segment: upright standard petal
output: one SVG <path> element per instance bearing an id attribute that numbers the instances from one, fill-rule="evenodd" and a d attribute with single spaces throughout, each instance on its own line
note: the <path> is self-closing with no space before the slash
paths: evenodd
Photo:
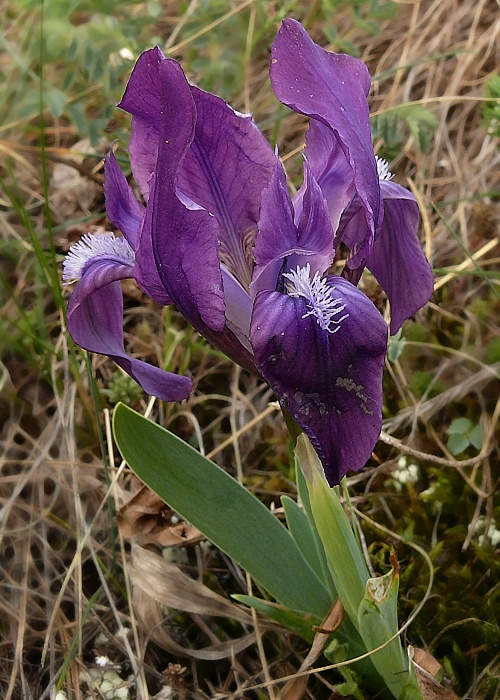
<path id="1" fill-rule="evenodd" d="M 333 231 L 336 231 L 341 217 L 353 198 L 355 193 L 354 181 L 352 170 L 333 130 L 317 120 L 311 120 L 306 136 L 306 147 L 305 151 L 307 162 L 327 202 Z M 301 198 L 305 184 L 305 181 L 294 201 L 294 208 L 298 209 L 296 199 Z"/>
<path id="2" fill-rule="evenodd" d="M 375 158 L 373 154 L 367 97 L 371 81 L 366 65 L 351 56 L 328 52 L 313 42 L 305 30 L 295 20 L 285 19 L 273 44 L 270 72 L 274 92 L 280 101 L 295 110 L 321 122 L 331 129 L 341 148 L 353 173 L 354 186 L 362 204 L 367 222 L 368 234 L 372 240 L 378 225 L 381 209 L 380 189 Z"/>
<path id="3" fill-rule="evenodd" d="M 304 192 L 302 200 L 300 216 L 295 215 L 298 235 L 298 247 L 303 253 L 299 255 L 297 260 L 291 260 L 291 268 L 296 264 L 304 264 L 309 261 L 313 276 L 317 271 L 322 273 L 332 265 L 335 252 L 334 234 L 327 203 L 322 190 L 313 175 L 307 161 L 304 166 Z"/>
<path id="4" fill-rule="evenodd" d="M 381 430 L 382 376 L 387 339 L 387 327 L 380 314 L 366 296 L 343 278 L 329 277 L 318 281 L 312 294 L 303 289 L 294 296 L 277 292 L 261 292 L 255 300 L 252 318 L 251 336 L 257 367 L 313 444 L 324 466 L 330 485 L 338 484 L 348 470 L 360 470 L 369 458 Z"/>
<path id="5" fill-rule="evenodd" d="M 259 291 L 266 290 L 274 291 L 287 256 L 297 246 L 297 232 L 294 222 L 294 213 L 291 199 L 288 191 L 285 172 L 279 160 L 275 166 L 272 177 L 267 188 L 262 193 L 260 218 L 259 223 L 259 232 L 256 238 L 254 247 L 255 267 L 251 288 L 251 295 L 253 299 Z"/>
<path id="6" fill-rule="evenodd" d="M 274 291 L 282 286 L 280 275 L 299 265 L 309 264 L 313 275 L 317 272 L 323 272 L 331 265 L 334 255 L 333 234 L 326 201 L 307 164 L 304 168 L 304 184 L 299 213 L 295 212 L 287 186 L 285 174 L 280 162 L 276 164 L 269 186 L 263 191 L 259 224 L 259 230 L 254 249 L 256 263 L 251 288 L 251 297 L 255 297 L 260 290 Z"/>
<path id="7" fill-rule="evenodd" d="M 104 188 L 107 216 L 114 226 L 123 233 L 124 237 L 135 251 L 137 248 L 144 215 L 144 208 L 134 195 L 121 169 L 113 152 L 109 152 L 104 161 Z"/>
<path id="8" fill-rule="evenodd" d="M 204 209 L 188 206 L 180 200 L 177 194 L 177 183 L 178 173 L 188 149 L 193 141 L 197 114 L 190 87 L 179 65 L 174 60 L 165 60 L 158 67 L 161 80 L 161 134 L 153 197 L 152 237 L 154 254 L 160 276 L 170 298 L 187 320 L 212 343 L 250 371 L 256 372 L 251 353 L 239 341 L 226 325 L 224 290 L 218 250 L 219 224 L 215 216 Z"/>
<path id="9" fill-rule="evenodd" d="M 154 255 L 152 237 L 152 222 L 153 204 L 152 199 L 150 199 L 145 210 L 141 228 L 135 257 L 134 276 L 136 282 L 143 292 L 157 303 L 163 306 L 166 306 L 172 303 L 171 299 L 166 290 L 158 269 Z M 154 176 L 150 182 L 154 183 Z"/>
<path id="10" fill-rule="evenodd" d="M 418 205 L 412 193 L 394 182 L 382 181 L 381 186 L 384 202 L 384 216 L 381 228 L 367 262 L 367 267 L 374 275 L 389 298 L 391 311 L 390 334 L 395 334 L 406 319 L 412 316 L 427 303 L 432 295 L 434 283 L 432 271 L 423 251 L 418 236 L 419 223 L 420 219 Z"/>
<path id="11" fill-rule="evenodd" d="M 143 292 L 159 304 L 164 306 L 171 303 L 159 276 L 153 254 L 151 236 L 151 204 L 146 208 L 136 199 L 113 153 L 111 152 L 105 161 L 105 179 L 104 184 L 107 216 L 114 225 L 123 233 L 125 238 L 135 253 L 132 275 Z"/>
<path id="12" fill-rule="evenodd" d="M 251 246 L 256 233 L 261 191 L 269 180 L 276 158 L 265 138 L 249 116 L 237 113 L 221 98 L 193 86 L 189 86 L 194 102 L 196 116 L 194 133 L 177 174 L 176 186 L 188 206 L 192 203 L 212 213 L 219 223 L 220 257 L 232 274 L 248 289 L 251 275 Z M 155 171 L 159 145 L 162 119 L 161 94 L 164 89 L 165 71 L 159 67 L 168 61 L 157 47 L 143 54 L 138 60 L 119 106 L 133 115 L 131 150 L 133 174 L 147 200 L 152 187 L 151 175 Z M 170 89 L 177 90 L 174 80 Z"/>
<path id="13" fill-rule="evenodd" d="M 191 85 L 191 90 L 196 110 L 196 123 L 194 137 L 178 172 L 177 188 L 191 200 L 214 215 L 219 224 L 219 258 L 239 282 L 248 290 L 252 274 L 251 247 L 256 234 L 262 190 L 267 186 L 277 159 L 269 145 L 251 117 L 237 113 L 222 99 Z"/>
<path id="14" fill-rule="evenodd" d="M 172 60 L 165 60 L 158 67 L 161 85 L 161 105 L 160 142 L 154 188 L 152 230 L 153 248 L 159 272 L 170 297 L 181 312 L 195 327 L 206 326 L 216 331 L 222 331 L 225 323 L 223 292 L 217 244 L 217 221 L 204 209 L 188 209 L 179 199 L 176 192 L 178 170 L 193 139 L 196 119 L 196 110 L 190 88 L 179 64 Z"/>
<path id="15" fill-rule="evenodd" d="M 132 173 L 143 197 L 147 202 L 150 194 L 150 177 L 155 170 L 158 153 L 160 133 L 160 96 L 161 88 L 160 84 L 159 65 L 166 60 L 158 46 L 147 51 L 143 52 L 136 63 L 126 87 L 124 95 L 118 106 L 132 115 L 132 134 L 129 146 Z"/>
<path id="16" fill-rule="evenodd" d="M 86 350 L 97 353 L 107 355 L 136 380 L 146 392 L 167 401 L 175 401 L 187 398 L 192 388 L 191 379 L 170 373 L 129 356 L 125 351 L 123 339 L 123 298 L 119 280 L 132 276 L 130 266 L 102 256 L 90 260 L 84 267 L 83 274 L 68 303 L 67 318 L 68 331 L 75 342 Z"/>

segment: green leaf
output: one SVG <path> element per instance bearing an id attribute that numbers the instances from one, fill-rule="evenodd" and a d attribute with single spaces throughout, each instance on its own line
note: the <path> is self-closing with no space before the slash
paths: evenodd
<path id="1" fill-rule="evenodd" d="M 471 430 L 468 436 L 470 442 L 479 452 L 483 445 L 484 438 L 482 428 L 480 424 L 478 424 Z"/>
<path id="2" fill-rule="evenodd" d="M 406 343 L 404 336 L 402 334 L 402 328 L 400 328 L 397 333 L 389 338 L 388 351 L 388 358 L 390 362 L 396 362 L 400 357 L 402 353 Z"/>
<path id="3" fill-rule="evenodd" d="M 367 650 L 376 649 L 389 640 L 398 631 L 397 608 L 397 603 L 399 576 L 393 568 L 385 575 L 375 578 L 368 579 L 364 596 L 358 610 L 358 626 Z M 395 639 L 371 656 L 371 660 L 395 698 L 401 698 L 409 677 L 408 659 L 403 650 L 399 637 Z"/>
<path id="4" fill-rule="evenodd" d="M 45 105 L 55 118 L 59 118 L 63 113 L 68 101 L 66 94 L 60 90 L 52 86 L 48 86 L 44 91 L 43 99 Z"/>
<path id="5" fill-rule="evenodd" d="M 450 425 L 447 431 L 449 435 L 454 434 L 467 435 L 471 431 L 473 424 L 468 418 L 462 417 L 453 420 Z"/>
<path id="6" fill-rule="evenodd" d="M 314 641 L 315 633 L 313 629 L 313 625 L 320 626 L 322 621 L 320 617 L 312 615 L 307 613 L 301 614 L 296 613 L 280 605 L 247 595 L 238 594 L 231 596 L 237 601 L 252 607 L 277 623 L 310 643 Z"/>
<path id="7" fill-rule="evenodd" d="M 460 454 L 466 450 L 470 443 L 468 437 L 463 435 L 454 433 L 455 434 L 451 434 L 447 442 L 447 446 L 450 451 L 454 456 Z"/>
<path id="8" fill-rule="evenodd" d="M 311 444 L 304 435 L 300 435 L 297 441 L 296 454 L 307 484 L 312 515 L 324 549 L 333 581 L 341 601 L 350 619 L 355 623 L 359 605 L 365 593 L 365 585 L 369 577 L 369 573 L 361 551 L 355 538 L 350 524 L 342 506 L 336 489 L 329 487 L 324 476 L 321 464 Z"/>
<path id="9" fill-rule="evenodd" d="M 487 359 L 490 364 L 494 364 L 500 361 L 500 336 L 492 340 L 487 344 L 485 348 L 485 352 Z M 499 127 L 499 137 L 500 135 L 500 125 Z"/>
<path id="10" fill-rule="evenodd" d="M 338 597 L 328 571 L 328 567 L 323 547 L 318 548 L 317 543 L 317 534 L 313 525 L 309 520 L 305 512 L 294 500 L 287 496 L 283 496 L 281 500 L 283 505 L 287 522 L 288 528 L 311 567 L 325 584 L 330 593 L 332 601 Z"/>
<path id="11" fill-rule="evenodd" d="M 261 586 L 286 607 L 324 617 L 329 610 L 332 600 L 326 589 L 309 565 L 289 532 L 263 504 L 227 473 L 170 432 L 148 420 L 122 404 L 118 404 L 114 412 L 113 423 L 115 439 L 124 458 L 139 478 L 185 519 L 192 523 L 211 541 L 243 567 Z"/>

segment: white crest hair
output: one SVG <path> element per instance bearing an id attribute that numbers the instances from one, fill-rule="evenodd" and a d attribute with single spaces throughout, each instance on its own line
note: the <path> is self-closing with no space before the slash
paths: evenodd
<path id="1" fill-rule="evenodd" d="M 311 280 L 310 273 L 310 263 L 303 267 L 297 266 L 297 269 L 283 275 L 290 282 L 286 285 L 288 295 L 294 297 L 301 297 L 305 299 L 309 309 L 302 317 L 314 316 L 321 328 L 333 334 L 340 329 L 340 323 L 350 315 L 346 312 L 340 319 L 333 318 L 343 312 L 346 306 L 341 297 L 335 298 L 331 293 L 336 289 L 334 285 L 328 285 L 325 279 L 321 278 L 317 271 Z"/>
<path id="2" fill-rule="evenodd" d="M 135 252 L 125 238 L 121 237 L 117 238 L 113 233 L 108 233 L 98 234 L 86 233 L 80 240 L 80 241 L 71 247 L 63 263 L 63 279 L 64 283 L 68 283 L 79 280 L 81 278 L 85 265 L 94 258 L 102 256 L 115 258 L 116 262 L 131 266 L 133 266 L 135 261 Z"/>
<path id="3" fill-rule="evenodd" d="M 377 170 L 379 178 L 379 180 L 384 181 L 389 181 L 394 178 L 394 174 L 390 170 L 390 166 L 388 161 L 378 156 L 375 156 L 377 166 Z"/>

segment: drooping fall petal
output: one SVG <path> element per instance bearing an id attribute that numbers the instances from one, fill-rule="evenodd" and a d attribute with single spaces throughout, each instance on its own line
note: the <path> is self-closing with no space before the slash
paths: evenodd
<path id="1" fill-rule="evenodd" d="M 420 217 L 417 203 L 412 193 L 396 183 L 384 180 L 381 185 L 384 202 L 384 216 L 380 232 L 375 241 L 367 266 L 373 273 L 389 298 L 391 309 L 390 334 L 395 334 L 406 319 L 412 316 L 428 302 L 433 292 L 434 281 L 431 269 L 420 244 L 418 233 Z"/>
<path id="2" fill-rule="evenodd" d="M 275 292 L 261 292 L 255 300 L 252 318 L 251 337 L 257 367 L 313 444 L 324 466 L 330 485 L 337 484 L 348 470 L 360 470 L 368 460 L 381 429 L 382 377 L 387 338 L 387 327 L 380 314 L 367 297 L 347 281 L 338 277 L 328 277 L 326 281 L 339 312 L 329 331 L 321 327 L 315 315 L 307 315 L 310 310 L 305 299 Z"/>
<path id="3" fill-rule="evenodd" d="M 189 378 L 170 373 L 128 355 L 125 351 L 123 337 L 123 297 L 119 280 L 131 276 L 131 267 L 102 257 L 96 257 L 86 265 L 82 276 L 69 301 L 67 313 L 67 325 L 69 333 L 75 342 L 88 351 L 107 355 L 136 380 L 146 392 L 167 401 L 175 401 L 187 398 L 193 386 Z"/>

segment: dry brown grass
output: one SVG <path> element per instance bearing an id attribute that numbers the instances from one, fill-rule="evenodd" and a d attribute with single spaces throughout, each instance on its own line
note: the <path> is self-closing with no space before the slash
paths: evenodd
<path id="1" fill-rule="evenodd" d="M 83 364 L 80 386 L 72 380 L 64 333 L 55 318 L 53 338 L 58 350 L 52 365 L 53 386 L 12 356 L 5 358 L 6 373 L 0 406 L 1 433 L 0 450 L 0 607 L 0 689 L 5 700 L 54 698 L 57 679 L 64 673 L 63 687 L 69 698 L 87 698 L 82 679 L 95 665 L 95 655 L 104 652 L 117 664 L 124 678 L 133 678 L 131 697 L 146 700 L 168 681 L 180 698 L 257 697 L 244 689 L 263 680 L 282 678 L 299 666 L 302 649 L 282 648 L 274 641 L 221 663 L 218 672 L 175 653 L 164 653 L 160 628 L 154 629 L 151 620 L 159 618 L 157 602 L 135 586 L 137 607 L 132 606 L 132 581 L 137 579 L 137 558 L 111 526 L 108 506 L 117 511 L 129 495 L 130 484 L 117 457 L 110 459 L 108 486 L 89 414 L 90 406 Z M 432 110 L 439 122 L 428 153 L 423 154 L 409 138 L 394 165 L 400 183 L 409 176 L 422 202 L 425 246 L 435 267 L 457 266 L 468 259 L 460 244 L 473 253 L 480 251 L 480 264 L 487 270 L 499 269 L 499 199 L 480 194 L 500 191 L 500 153 L 496 139 L 486 134 L 478 113 L 486 82 L 500 63 L 500 13 L 496 0 L 411 0 L 400 3 L 398 18 L 385 22 L 375 37 L 353 27 L 347 10 L 331 20 L 358 48 L 375 76 L 402 65 L 391 77 L 374 83 L 373 110 L 380 113 L 413 99 Z M 403 368 L 396 362 L 389 370 L 406 407 L 387 420 L 386 428 L 414 446 L 449 458 L 440 430 L 443 414 L 465 395 L 480 404 L 487 456 L 463 472 L 464 481 L 476 491 L 477 503 L 472 525 L 482 513 L 491 519 L 495 506 L 495 429 L 500 411 L 500 402 L 491 410 L 491 398 L 498 387 L 499 368 L 474 359 L 474 345 L 498 333 L 499 319 L 491 315 L 481 333 L 469 303 L 484 293 L 484 280 L 453 275 L 437 282 L 438 294 L 425 317 L 437 330 L 455 318 L 464 332 L 459 346 L 446 350 L 446 330 L 441 337 L 444 348 L 419 346 L 418 351 L 432 363 L 435 377 L 453 377 L 453 387 L 435 398 L 412 396 Z M 219 382 L 210 380 L 214 359 L 199 359 L 199 386 L 212 397 L 188 401 L 182 410 L 165 417 L 156 407 L 157 417 L 187 435 L 195 432 L 209 451 L 255 419 L 217 458 L 264 489 L 267 500 L 275 500 L 268 474 L 251 471 L 252 458 L 260 468 L 268 458 L 278 460 L 286 451 L 285 433 L 277 415 L 265 411 L 271 394 L 238 373 L 227 393 L 219 395 Z M 198 578 L 210 576 L 212 586 L 222 595 L 224 580 L 234 589 L 247 587 L 244 574 L 205 547 L 172 556 Z M 205 645 L 217 646 L 230 631 L 192 612 L 169 617 L 179 647 L 205 635 Z M 261 56 L 247 76 L 247 84 L 235 106 L 240 108 L 249 102 L 258 118 L 272 108 L 268 90 L 262 93 L 266 56 Z M 29 203 L 40 201 L 36 173 L 20 149 L 14 149 L 19 178 Z M 283 141 L 288 151 L 301 143 L 302 120 L 287 117 Z M 2 241 L 23 237 L 22 228 L 4 211 Z M 152 552 L 151 582 L 164 574 L 159 557 Z M 182 660 L 188 675 L 173 667 L 162 677 L 168 661 Z M 17 275 L 16 293 L 24 296 L 22 260 Z M 275 477 L 274 488 L 278 492 L 287 487 L 283 477 Z M 16 312 L 9 298 L 2 309 L 6 317 Z M 480 684 L 470 688 L 467 697 L 481 698 Z M 256 456 L 255 445 L 264 440 L 266 452 Z M 222 363 L 217 369 L 231 377 L 229 365 Z M 175 3 L 169 3 L 168 17 L 175 16 Z M 109 372 L 107 363 L 100 359 L 93 362 Z M 99 645 L 98 634 L 103 633 L 109 641 Z M 141 617 L 149 619 L 150 629 L 141 624 Z M 313 33 L 320 39 L 319 27 L 312 25 Z M 439 204 L 439 218 L 430 203 Z M 476 679 L 486 672 L 478 667 Z M 277 698 L 272 685 L 267 692 Z M 251 633 L 249 620 L 243 628 Z M 328 673 L 320 681 L 328 684 Z"/>

